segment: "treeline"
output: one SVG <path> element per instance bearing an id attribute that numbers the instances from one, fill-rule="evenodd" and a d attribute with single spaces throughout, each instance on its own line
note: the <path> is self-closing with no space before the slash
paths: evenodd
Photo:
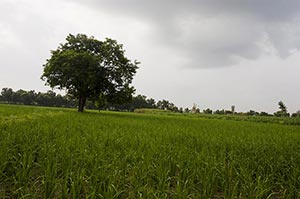
<path id="1" fill-rule="evenodd" d="M 107 105 L 102 107 L 103 109 L 114 110 L 134 111 L 136 109 L 142 108 L 157 109 L 168 110 L 174 112 L 183 112 L 182 108 L 178 108 L 174 103 L 170 102 L 167 100 L 160 100 L 156 102 L 153 98 L 147 99 L 147 97 L 143 95 L 136 95 L 138 96 L 133 96 L 132 100 L 128 103 L 122 104 L 107 104 Z"/>
<path id="2" fill-rule="evenodd" d="M 265 112 L 259 112 L 252 110 L 251 110 L 247 112 L 236 112 L 235 110 L 235 106 L 233 106 L 232 105 L 231 110 L 223 110 L 225 109 L 213 111 L 212 110 L 208 108 L 208 109 L 203 110 L 203 113 L 208 114 L 227 115 L 231 115 L 250 116 L 262 116 L 266 117 L 267 116 L 286 117 L 300 117 L 300 110 L 295 113 L 289 114 L 291 113 L 288 113 L 286 105 L 281 101 L 278 102 L 279 109 L 278 111 L 272 114 Z M 200 113 L 200 110 L 196 108 L 196 105 L 194 105 L 192 109 L 192 112 Z"/>
<path id="3" fill-rule="evenodd" d="M 122 111 L 132 111 L 143 108 L 156 109 L 167 110 L 172 112 L 183 113 L 206 114 L 229 115 L 231 114 L 244 116 L 266 116 L 289 117 L 300 117 L 300 111 L 291 114 L 287 112 L 287 108 L 281 100 L 278 104 L 280 110 L 272 114 L 265 112 L 259 112 L 252 110 L 245 112 L 236 112 L 234 106 L 231 107 L 231 110 L 216 110 L 214 111 L 208 108 L 201 111 L 195 103 L 190 109 L 188 108 L 177 107 L 174 103 L 164 99 L 156 102 L 153 98 L 148 98 L 143 95 L 136 95 L 138 96 L 133 96 L 131 101 L 127 103 L 123 104 L 112 104 L 100 102 L 91 101 L 87 101 L 86 108 L 91 109 L 96 109 Z M 44 93 L 40 92 L 37 92 L 33 90 L 27 91 L 21 89 L 16 91 L 10 88 L 3 88 L 1 92 L 0 98 L 0 102 L 4 103 L 13 104 L 33 105 L 42 106 L 58 107 L 75 108 L 77 105 L 77 100 L 70 96 L 66 95 L 57 94 L 50 90 Z"/>
<path id="4" fill-rule="evenodd" d="M 40 92 L 37 92 L 33 90 L 27 91 L 21 89 L 16 91 L 10 88 L 3 88 L 1 92 L 0 98 L 0 102 L 5 103 L 11 104 L 34 105 L 40 106 L 61 107 L 73 108 L 77 106 L 77 100 L 70 96 L 66 95 L 57 94 L 53 91 L 50 90 L 44 93 Z M 134 109 L 143 108 L 148 108 L 170 110 L 170 111 L 179 112 L 180 110 L 172 103 L 167 100 L 161 100 L 157 102 L 153 98 L 147 99 L 147 96 L 140 95 L 135 96 L 131 98 L 133 99 L 128 103 L 122 104 L 117 104 L 101 103 L 93 101 L 87 101 L 86 108 L 91 109 L 115 110 L 120 111 L 134 111 Z"/>
<path id="5" fill-rule="evenodd" d="M 3 88 L 1 92 L 0 99 L 2 103 L 14 104 L 33 105 L 43 106 L 58 107 L 66 107 L 71 108 L 75 106 L 76 102 L 74 99 L 72 99 L 66 95 L 66 96 L 61 95 L 54 92 L 50 90 L 45 93 L 39 92 L 35 92 L 34 90 L 26 91 L 21 89 L 16 91 L 12 91 L 14 90 L 10 88 Z"/>

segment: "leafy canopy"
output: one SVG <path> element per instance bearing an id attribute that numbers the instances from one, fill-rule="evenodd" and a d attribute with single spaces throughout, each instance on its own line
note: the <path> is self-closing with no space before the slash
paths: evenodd
<path id="1" fill-rule="evenodd" d="M 99 99 L 99 96 L 112 103 L 121 103 L 130 100 L 135 89 L 130 85 L 138 67 L 139 62 L 135 61 L 131 62 L 124 54 L 123 46 L 116 41 L 108 38 L 103 41 L 96 40 L 94 37 L 87 37 L 86 35 L 82 34 L 75 35 L 69 34 L 66 39 L 66 43 L 62 44 L 55 50 L 51 51 L 51 57 L 44 66 L 44 71 L 41 78 L 47 82 L 45 83 L 53 88 L 66 89 L 69 95 L 71 95 L 79 99 L 79 109 L 81 106 L 82 112 L 86 99 L 88 98 L 95 101 Z"/>

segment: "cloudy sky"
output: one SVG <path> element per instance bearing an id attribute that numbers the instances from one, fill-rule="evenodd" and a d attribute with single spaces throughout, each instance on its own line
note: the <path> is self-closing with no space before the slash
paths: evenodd
<path id="1" fill-rule="evenodd" d="M 300 0 L 151 0 L 35 0 L 0 0 L 0 88 L 7 87 L 18 89 L 45 91 L 49 89 L 40 79 L 43 69 L 43 65 L 50 56 L 50 49 L 56 49 L 59 43 L 63 43 L 68 34 L 83 33 L 101 40 L 107 37 L 114 39 L 123 44 L 126 51 L 126 56 L 132 60 L 138 59 L 141 63 L 133 83 L 137 94 L 142 94 L 155 99 L 166 99 L 173 102 L 178 106 L 187 107 L 192 107 L 193 103 L 197 104 L 201 110 L 206 108 L 217 109 L 230 109 L 231 105 L 235 105 L 237 111 L 247 111 L 251 109 L 274 113 L 278 108 L 277 104 L 280 99 L 286 104 L 290 113 L 300 109 L 300 11 Z"/>

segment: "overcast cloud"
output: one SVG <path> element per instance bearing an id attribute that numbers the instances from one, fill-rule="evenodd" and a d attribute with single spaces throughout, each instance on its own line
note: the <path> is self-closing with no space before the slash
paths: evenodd
<path id="1" fill-rule="evenodd" d="M 151 25 L 155 32 L 152 39 L 182 53 L 188 63 L 186 65 L 192 67 L 222 67 L 235 64 L 239 62 L 239 58 L 256 59 L 262 55 L 271 51 L 275 52 L 282 58 L 286 58 L 293 52 L 299 48 L 300 41 L 299 30 L 299 15 L 300 1 L 296 0 L 227 0 L 223 1 L 217 0 L 184 0 L 180 1 L 166 0 L 162 1 L 158 0 L 148 1 L 132 0 L 118 1 L 84 0 L 78 2 L 96 9 L 101 9 L 107 12 L 135 19 L 139 19 Z"/>
<path id="2" fill-rule="evenodd" d="M 158 99 L 164 98 L 174 102 L 179 106 L 191 107 L 194 102 L 202 109 L 209 107 L 214 109 L 219 108 L 229 109 L 232 104 L 236 105 L 238 111 L 245 111 L 251 109 L 270 111 L 276 111 L 278 100 L 283 100 L 291 111 L 300 110 L 299 97 L 300 81 L 298 77 L 300 70 L 300 56 L 299 52 L 300 42 L 300 0 L 294 0 L 167 0 L 162 1 L 154 0 L 150 1 L 136 0 L 54 0 L 50 1 L 42 0 L 0 0 L 0 87 L 8 87 L 41 90 L 47 89 L 39 78 L 42 72 L 42 66 L 50 55 L 50 50 L 56 48 L 64 39 L 68 33 L 83 33 L 94 36 L 99 39 L 107 37 L 115 39 L 124 44 L 128 57 L 142 62 L 134 82 L 137 92 Z"/>

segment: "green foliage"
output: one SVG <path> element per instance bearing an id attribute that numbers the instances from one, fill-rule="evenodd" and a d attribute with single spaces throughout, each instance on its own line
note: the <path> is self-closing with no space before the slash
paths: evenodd
<path id="1" fill-rule="evenodd" d="M 221 110 L 216 110 L 214 113 L 214 114 L 223 115 L 225 114 L 225 110 L 223 109 Z"/>
<path id="2" fill-rule="evenodd" d="M 102 93 L 100 93 L 98 99 L 97 101 L 96 99 L 96 105 L 98 108 L 99 109 L 106 107 L 108 103 L 107 101 L 107 97 Z"/>
<path id="3" fill-rule="evenodd" d="M 287 112 L 287 108 L 282 101 L 279 101 L 278 105 L 280 110 L 281 111 L 276 111 L 278 112 L 274 113 L 275 116 L 280 117 L 289 117 L 289 113 Z"/>
<path id="4" fill-rule="evenodd" d="M 253 116 L 258 116 L 259 114 L 259 112 L 252 110 L 251 110 L 247 112 L 246 115 Z"/>
<path id="5" fill-rule="evenodd" d="M 135 109 L 144 108 L 156 108 L 157 106 L 155 100 L 151 98 L 149 99 L 147 99 L 147 97 L 143 95 L 136 95 L 138 96 L 133 96 L 131 101 L 127 103 L 121 104 L 107 104 L 107 106 L 105 108 L 109 110 L 115 110 L 130 111 L 134 111 Z"/>
<path id="6" fill-rule="evenodd" d="M 78 111 L 82 112 L 87 99 L 98 100 L 100 94 L 104 95 L 109 102 L 118 103 L 129 101 L 135 89 L 130 84 L 139 64 L 137 61 L 132 62 L 125 57 L 123 47 L 114 40 L 110 39 L 106 39 L 105 41 L 99 41 L 91 37 L 81 34 L 75 36 L 70 34 L 66 37 L 67 42 L 65 44 L 61 44 L 56 50 L 51 51 L 51 57 L 44 66 L 44 71 L 41 78 L 46 81 L 47 84 L 53 88 L 66 89 L 69 95 L 74 95 L 79 101 Z"/>
<path id="7" fill-rule="evenodd" d="M 68 95 L 63 96 L 54 92 L 50 90 L 45 93 L 37 92 L 33 90 L 29 91 L 22 90 L 14 91 L 10 88 L 3 88 L 0 97 L 0 102 L 5 103 L 13 104 L 36 105 L 42 106 L 61 107 L 76 107 L 76 102 L 72 95 Z M 166 100 L 158 101 L 158 103 L 152 98 L 147 98 L 146 96 L 142 95 L 133 96 L 129 102 L 123 103 L 112 103 L 104 93 L 100 93 L 97 99 L 93 99 L 93 101 L 89 100 L 86 103 L 86 109 L 95 109 L 123 111 L 133 111 L 140 108 L 157 108 L 162 101 L 166 103 L 167 110 L 175 112 L 180 112 L 180 110 L 172 103 Z M 181 107 L 181 113 L 183 112 Z"/>
<path id="8" fill-rule="evenodd" d="M 156 104 L 156 101 L 152 98 L 147 98 L 146 96 L 142 95 L 136 95 L 138 96 L 133 96 L 131 101 L 127 103 L 121 104 L 109 104 L 109 102 L 105 108 L 104 106 L 104 109 L 111 110 L 129 111 L 133 111 L 136 109 L 140 109 L 144 108 L 151 109 L 157 109 L 166 110 L 174 112 L 180 112 L 180 109 L 177 108 L 174 103 L 172 103 L 167 100 L 159 100 Z"/>
<path id="9" fill-rule="evenodd" d="M 212 114 L 214 112 L 210 109 L 208 108 L 202 111 L 204 112 L 202 113 L 207 114 Z"/>
<path id="10" fill-rule="evenodd" d="M 54 92 L 50 90 L 45 93 L 37 92 L 33 90 L 29 91 L 21 90 L 14 91 L 10 88 L 3 88 L 0 97 L 0 102 L 5 103 L 13 104 L 34 105 L 42 106 L 63 107 L 74 107 L 75 105 L 75 101 L 71 98 L 68 96 L 63 96 Z"/>
<path id="11" fill-rule="evenodd" d="M 13 100 L 13 90 L 10 88 L 3 88 L 1 92 L 1 96 L 2 100 L 7 102 L 8 103 L 12 102 Z"/>
<path id="12" fill-rule="evenodd" d="M 281 112 L 287 112 L 287 108 L 283 102 L 281 101 L 279 101 L 278 106 L 279 104 L 279 108 Z"/>
<path id="13" fill-rule="evenodd" d="M 178 108 L 176 107 L 174 103 L 172 103 L 167 100 L 159 100 L 157 103 L 157 108 L 164 110 L 168 110 L 178 112 Z"/>
<path id="14" fill-rule="evenodd" d="M 239 121 L 199 118 L 202 114 L 155 115 L 127 113 L 105 112 L 87 112 L 83 115 L 67 109 L 0 105 L 0 198 L 299 198 L 300 186 L 299 126 L 295 126 Z M 214 117 L 219 117 L 212 115 L 204 115 Z"/>
<path id="15" fill-rule="evenodd" d="M 291 117 L 300 117 L 300 110 L 296 111 L 298 112 L 292 114 Z"/>

